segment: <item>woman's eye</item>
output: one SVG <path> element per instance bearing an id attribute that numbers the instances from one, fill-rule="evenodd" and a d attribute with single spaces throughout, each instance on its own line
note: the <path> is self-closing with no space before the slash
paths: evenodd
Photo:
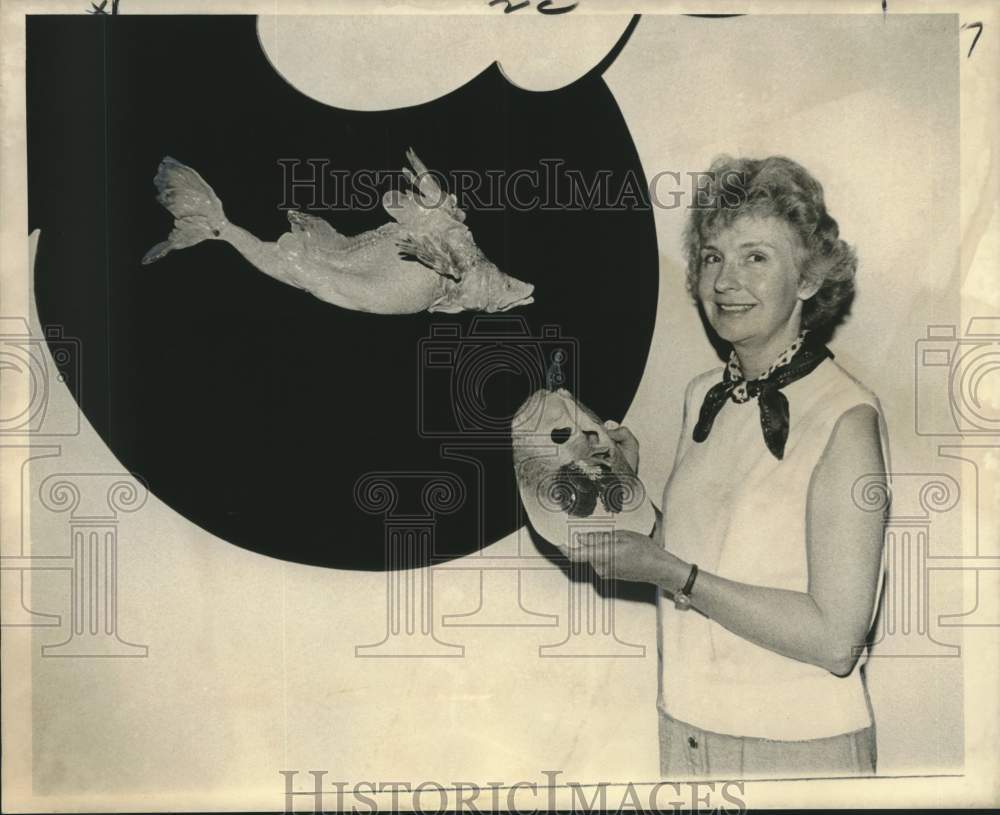
<path id="1" fill-rule="evenodd" d="M 708 265 L 718 263 L 722 261 L 719 255 L 713 253 L 703 256 L 702 261 L 703 265 Z"/>
<path id="2" fill-rule="evenodd" d="M 759 252 L 753 252 L 748 256 L 748 260 L 753 263 L 759 263 L 767 261 L 767 256 Z"/>

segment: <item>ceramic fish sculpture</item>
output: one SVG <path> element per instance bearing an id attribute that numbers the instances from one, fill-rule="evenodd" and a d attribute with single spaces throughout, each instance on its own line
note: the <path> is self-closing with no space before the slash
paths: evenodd
<path id="1" fill-rule="evenodd" d="M 169 237 L 148 251 L 141 262 L 148 265 L 172 251 L 212 239 L 229 242 L 256 268 L 277 280 L 308 291 L 321 300 L 349 309 L 380 314 L 409 314 L 425 311 L 455 313 L 463 311 L 500 312 L 532 303 L 534 286 L 501 272 L 478 247 L 453 194 L 446 195 L 411 148 L 406 154 L 412 168 L 402 168 L 411 189 L 387 191 L 381 203 L 394 221 L 352 237 L 340 233 L 325 220 L 293 210 L 287 213 L 291 229 L 275 242 L 265 242 L 227 220 L 219 197 L 196 171 L 168 156 L 162 160 L 154 179 L 158 201 L 176 218 Z"/>
<path id="2" fill-rule="evenodd" d="M 599 418 L 564 389 L 552 391 L 543 389 L 531 395 L 514 416 L 511 427 L 515 476 L 520 496 L 532 526 L 551 543 L 564 550 L 574 546 L 573 532 L 609 532 L 625 530 L 649 534 L 655 522 L 655 512 L 643 486 L 620 446 L 609 434 Z"/>

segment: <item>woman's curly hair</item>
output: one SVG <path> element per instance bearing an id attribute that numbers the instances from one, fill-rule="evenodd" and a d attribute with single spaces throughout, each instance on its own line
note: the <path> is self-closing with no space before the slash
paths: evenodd
<path id="1" fill-rule="evenodd" d="M 847 315 L 854 297 L 857 260 L 854 250 L 839 236 L 838 224 L 826 211 L 822 186 L 799 164 L 780 155 L 761 159 L 735 158 L 724 155 L 714 160 L 707 174 L 708 184 L 698 187 L 685 231 L 684 239 L 687 262 L 687 288 L 696 301 L 701 262 L 701 246 L 705 236 L 731 223 L 740 215 L 774 216 L 784 219 L 799 237 L 802 248 L 799 269 L 803 279 L 820 284 L 817 293 L 803 303 L 802 327 L 822 333 L 833 330 Z"/>

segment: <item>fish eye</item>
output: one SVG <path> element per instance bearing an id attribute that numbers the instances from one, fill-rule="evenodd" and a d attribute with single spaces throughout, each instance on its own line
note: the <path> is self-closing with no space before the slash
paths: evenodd
<path id="1" fill-rule="evenodd" d="M 567 427 L 562 428 L 556 428 L 552 430 L 550 435 L 552 440 L 555 444 L 564 444 L 570 437 L 572 433 L 571 428 Z"/>

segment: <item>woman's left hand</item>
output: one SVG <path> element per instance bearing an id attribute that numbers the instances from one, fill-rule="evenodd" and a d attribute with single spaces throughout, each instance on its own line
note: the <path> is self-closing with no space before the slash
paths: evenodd
<path id="1" fill-rule="evenodd" d="M 576 533 L 574 547 L 568 549 L 568 555 L 574 562 L 589 562 L 600 577 L 659 584 L 668 554 L 649 537 L 635 532 L 617 531 L 612 539 L 611 533 Z"/>

